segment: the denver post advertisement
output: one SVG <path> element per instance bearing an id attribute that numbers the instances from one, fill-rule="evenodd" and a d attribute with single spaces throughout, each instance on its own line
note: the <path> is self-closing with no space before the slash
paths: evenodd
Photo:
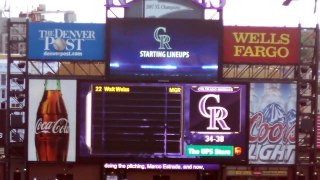
<path id="1" fill-rule="evenodd" d="M 77 23 L 79 24 L 71 23 L 37 23 L 33 22 L 28 24 L 28 59 L 61 60 L 104 60 L 105 42 L 105 24 L 95 24 Z"/>
<path id="2" fill-rule="evenodd" d="M 249 141 L 249 164 L 295 164 L 295 144 L 296 108 L 297 84 L 266 83 L 252 83 L 250 93 L 250 118 Z"/>

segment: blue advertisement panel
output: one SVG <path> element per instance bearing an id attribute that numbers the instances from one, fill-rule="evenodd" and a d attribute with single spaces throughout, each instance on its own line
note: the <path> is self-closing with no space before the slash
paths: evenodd
<path id="1" fill-rule="evenodd" d="M 136 163 L 150 162 L 157 163 L 184 163 L 189 162 L 196 163 L 247 163 L 247 151 L 248 147 L 246 123 L 247 117 L 247 88 L 245 84 L 192 84 L 170 83 L 114 83 L 83 81 L 78 82 L 78 101 L 83 103 L 78 104 L 77 112 L 79 123 L 78 137 L 80 137 L 78 153 L 79 159 L 92 159 L 103 160 L 108 159 L 109 162 Z"/>
<path id="2" fill-rule="evenodd" d="M 110 72 L 106 73 L 112 78 L 118 78 L 127 79 L 135 78 L 139 80 L 175 80 L 179 81 L 184 80 L 197 82 L 202 81 L 216 81 L 218 78 L 218 69 L 220 42 L 222 31 L 222 24 L 217 21 L 193 20 L 171 19 L 110 19 L 107 23 L 107 38 L 110 44 L 107 44 L 108 60 L 110 60 Z"/>
<path id="3" fill-rule="evenodd" d="M 297 86 L 296 84 L 274 83 L 252 83 L 250 93 L 250 120 L 249 143 L 249 164 L 295 164 L 295 154 L 296 138 L 295 134 L 296 122 L 296 110 Z"/>
<path id="4" fill-rule="evenodd" d="M 28 25 L 28 58 L 34 60 L 98 60 L 102 61 L 105 60 L 105 24 L 69 23 L 40 23 L 30 22 Z"/>

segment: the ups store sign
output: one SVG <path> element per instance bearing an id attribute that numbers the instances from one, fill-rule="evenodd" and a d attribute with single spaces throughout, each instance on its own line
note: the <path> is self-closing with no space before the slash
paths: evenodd
<path id="1" fill-rule="evenodd" d="M 242 64 L 297 64 L 299 57 L 299 48 L 300 32 L 299 28 L 291 28 L 269 27 L 253 27 L 226 26 L 224 29 L 224 42 L 223 63 Z"/>

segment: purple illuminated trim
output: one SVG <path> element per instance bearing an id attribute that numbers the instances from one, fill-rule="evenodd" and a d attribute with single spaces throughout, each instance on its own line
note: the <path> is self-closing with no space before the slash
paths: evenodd
<path id="1" fill-rule="evenodd" d="M 129 7 L 128 2 L 127 4 L 126 0 L 106 0 L 106 5 L 105 3 L 106 8 L 125 8 Z M 113 2 L 117 2 L 116 4 Z"/>
<path id="2" fill-rule="evenodd" d="M 191 0 L 195 3 L 198 4 L 204 9 L 211 9 L 222 10 L 226 3 L 226 0 Z M 213 1 L 219 1 L 219 6 L 215 6 L 213 3 Z"/>
<path id="3" fill-rule="evenodd" d="M 199 5 L 204 9 L 211 9 L 222 10 L 226 3 L 226 0 L 193 0 L 191 1 Z M 131 0 L 130 2 L 127 2 L 127 0 L 106 0 L 106 8 L 126 8 L 130 6 L 128 4 L 133 1 L 135 0 Z M 219 1 L 219 6 L 214 5 L 213 1 Z M 115 3 L 116 2 L 118 3 Z"/>

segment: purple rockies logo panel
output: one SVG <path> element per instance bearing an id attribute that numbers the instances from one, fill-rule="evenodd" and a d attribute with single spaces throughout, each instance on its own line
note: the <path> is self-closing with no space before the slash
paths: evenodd
<path id="1" fill-rule="evenodd" d="M 240 110 L 240 93 L 239 89 L 235 89 L 231 92 L 216 92 L 214 93 L 198 91 L 197 88 L 192 88 L 190 95 L 190 104 L 195 105 L 191 107 L 190 116 L 190 131 L 197 132 L 217 132 L 221 131 L 228 132 L 240 132 L 240 124 L 239 120 Z"/>

